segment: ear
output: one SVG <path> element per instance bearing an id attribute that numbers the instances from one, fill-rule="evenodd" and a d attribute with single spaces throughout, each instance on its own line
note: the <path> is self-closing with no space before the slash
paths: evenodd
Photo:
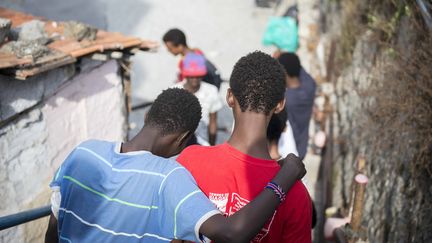
<path id="1" fill-rule="evenodd" d="M 176 141 L 179 146 L 179 147 L 185 145 L 188 141 L 192 133 L 193 132 L 187 131 L 182 133 L 177 137 Z"/>
<path id="2" fill-rule="evenodd" d="M 280 112 L 285 108 L 285 104 L 286 102 L 285 98 L 279 102 L 278 103 L 275 108 L 274 114 L 278 114 Z"/>
<path id="3" fill-rule="evenodd" d="M 289 79 L 289 75 L 287 74 L 285 74 L 285 86 L 288 87 Z"/>
<path id="4" fill-rule="evenodd" d="M 227 90 L 226 99 L 227 103 L 230 108 L 233 108 L 234 106 L 235 101 L 234 100 L 234 96 L 232 92 L 231 88 L 228 88 Z"/>

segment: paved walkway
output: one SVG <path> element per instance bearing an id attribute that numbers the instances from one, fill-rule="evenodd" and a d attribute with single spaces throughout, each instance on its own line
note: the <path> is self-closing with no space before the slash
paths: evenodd
<path id="1" fill-rule="evenodd" d="M 147 10 L 136 22 L 136 27 L 126 31 L 130 34 L 147 37 L 160 38 L 167 29 L 174 26 L 180 27 L 186 31 L 190 41 L 190 45 L 201 47 L 220 70 L 224 79 L 228 79 L 234 64 L 240 57 L 253 50 L 260 49 L 270 54 L 274 48 L 264 48 L 261 44 L 261 38 L 268 18 L 274 11 L 270 9 L 255 8 L 253 1 L 235 1 L 225 0 L 202 3 L 193 8 L 188 7 L 198 2 L 191 0 L 186 0 L 174 8 L 168 2 L 155 0 L 146 2 Z M 163 45 L 157 54 L 142 54 L 134 59 L 133 88 L 133 103 L 139 103 L 153 100 L 159 92 L 172 84 L 177 70 L 177 58 L 169 54 Z M 314 23 L 313 4 L 314 0 L 305 0 L 298 3 L 301 19 L 299 28 L 300 36 L 300 46 L 299 55 L 306 69 L 312 68 L 308 61 L 312 59 L 306 47 L 310 32 L 310 25 Z M 218 114 L 218 128 L 217 143 L 223 143 L 229 136 L 233 120 L 231 110 L 225 106 Z M 315 195 L 315 186 L 320 160 L 320 156 L 308 153 L 305 160 L 308 173 L 306 177 L 311 196 Z M 135 135 L 143 125 L 145 109 L 134 111 L 130 116 L 131 129 L 130 136 Z M 123 22 L 116 23 L 109 20 L 110 29 L 119 31 L 125 28 Z M 228 85 L 225 81 L 221 86 L 220 95 L 224 101 Z M 192 18 L 201 19 L 202 22 L 191 21 Z M 161 16 L 172 16 L 169 18 L 161 18 Z M 131 17 L 127 17 L 126 22 L 130 21 Z M 290 6 L 289 0 L 285 6 Z"/>

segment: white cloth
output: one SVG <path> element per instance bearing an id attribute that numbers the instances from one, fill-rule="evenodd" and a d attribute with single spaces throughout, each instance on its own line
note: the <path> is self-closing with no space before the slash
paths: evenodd
<path id="1" fill-rule="evenodd" d="M 202 108 L 202 117 L 199 125 L 196 131 L 196 136 L 205 141 L 208 141 L 208 136 L 209 114 L 214 113 L 218 111 L 223 107 L 223 103 L 221 98 L 219 95 L 217 88 L 213 85 L 201 81 L 200 87 L 198 91 L 193 94 L 198 98 L 198 99 Z M 174 85 L 173 87 L 180 88 L 184 88 L 186 81 L 182 81 Z"/>
<path id="2" fill-rule="evenodd" d="M 56 219 L 58 219 L 58 215 L 61 201 L 61 198 L 60 187 L 56 186 L 52 187 L 51 186 L 52 191 L 51 198 L 51 210 Z"/>
<path id="3" fill-rule="evenodd" d="M 281 136 L 278 142 L 278 150 L 281 157 L 281 158 L 285 158 L 289 153 L 292 153 L 298 156 L 298 153 L 293 133 L 292 128 L 288 120 L 286 123 L 286 128 L 284 132 L 282 132 Z"/>

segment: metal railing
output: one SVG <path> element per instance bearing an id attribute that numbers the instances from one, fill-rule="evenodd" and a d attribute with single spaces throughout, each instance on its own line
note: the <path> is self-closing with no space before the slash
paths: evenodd
<path id="1" fill-rule="evenodd" d="M 46 205 L 46 206 L 41 207 L 21 212 L 14 214 L 1 217 L 0 218 L 0 230 L 2 230 L 22 224 L 50 215 L 51 211 L 51 207 L 50 205 Z"/>

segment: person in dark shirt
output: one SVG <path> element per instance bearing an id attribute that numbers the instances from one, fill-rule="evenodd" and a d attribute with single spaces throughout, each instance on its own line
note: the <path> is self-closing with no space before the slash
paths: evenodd
<path id="1" fill-rule="evenodd" d="M 286 102 L 286 108 L 289 122 L 292 126 L 293 133 L 297 147 L 298 152 L 301 159 L 305 157 L 307 150 L 309 135 L 309 127 L 314 101 L 316 86 L 316 82 L 302 67 L 299 59 L 297 55 L 293 53 L 282 53 L 277 59 L 285 69 L 287 74 L 286 81 L 286 90 L 285 94 Z"/>

